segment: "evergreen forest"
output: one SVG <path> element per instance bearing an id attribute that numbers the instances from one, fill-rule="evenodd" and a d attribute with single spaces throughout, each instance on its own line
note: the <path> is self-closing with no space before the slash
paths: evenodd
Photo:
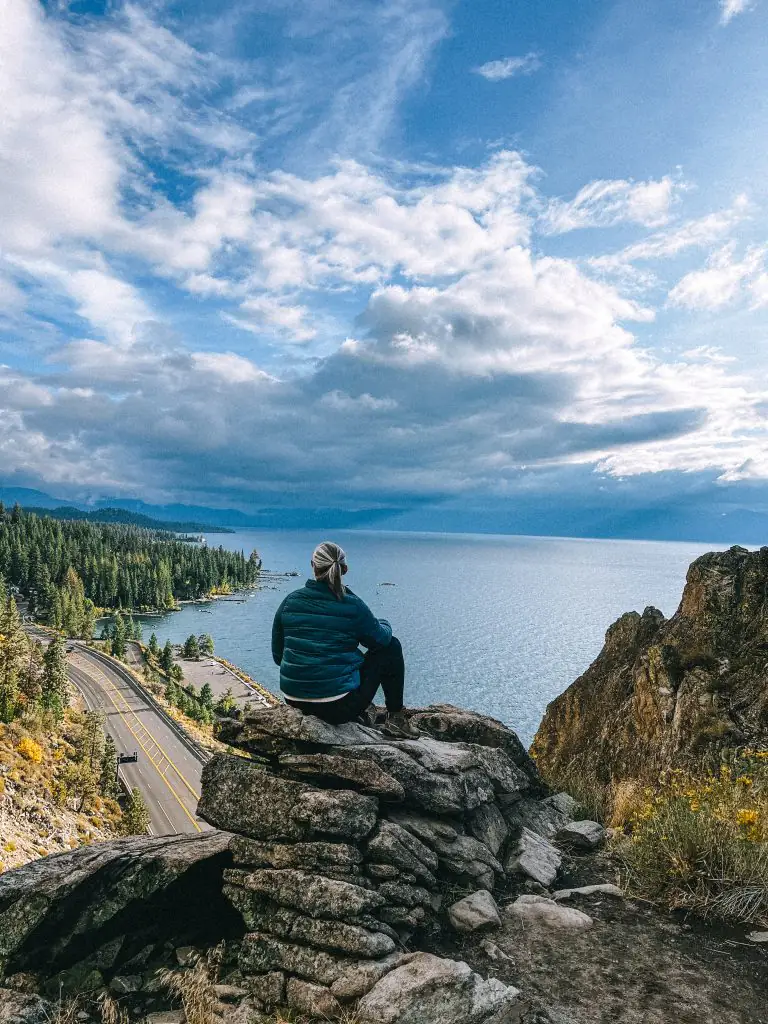
<path id="1" fill-rule="evenodd" d="M 0 575 L 7 587 L 28 600 L 30 613 L 40 622 L 62 630 L 70 636 L 91 637 L 96 616 L 100 610 L 159 610 L 171 608 L 180 600 L 193 600 L 254 585 L 261 563 L 255 551 L 247 559 L 242 552 L 227 551 L 222 547 L 189 544 L 159 532 L 128 525 L 94 523 L 83 521 L 62 521 L 27 513 L 17 506 L 8 512 L 0 501 Z"/>

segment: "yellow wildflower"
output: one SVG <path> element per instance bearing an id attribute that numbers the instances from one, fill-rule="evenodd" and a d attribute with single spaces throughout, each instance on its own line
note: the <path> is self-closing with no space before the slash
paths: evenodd
<path id="1" fill-rule="evenodd" d="M 759 816 L 758 811 L 753 809 L 742 808 L 737 811 L 736 820 L 739 825 L 748 826 L 756 825 Z"/>

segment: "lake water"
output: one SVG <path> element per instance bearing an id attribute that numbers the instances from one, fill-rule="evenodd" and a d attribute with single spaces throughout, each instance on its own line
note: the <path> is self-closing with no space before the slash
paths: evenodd
<path id="1" fill-rule="evenodd" d="M 652 542 L 356 531 L 335 531 L 331 537 L 346 549 L 350 569 L 345 581 L 381 617 L 388 618 L 402 642 L 407 662 L 406 701 L 413 706 L 442 701 L 454 703 L 493 715 L 514 728 L 526 743 L 531 740 L 548 702 L 563 691 L 599 653 L 607 627 L 623 612 L 653 604 L 669 616 L 678 605 L 689 563 L 714 545 Z M 141 620 L 146 640 L 154 629 L 160 641 L 182 642 L 190 633 L 211 633 L 218 653 L 244 668 L 252 677 L 278 692 L 279 673 L 270 656 L 270 632 L 274 613 L 284 594 L 304 583 L 315 543 L 324 538 L 310 532 L 250 530 L 226 535 L 209 535 L 208 542 L 248 553 L 256 548 L 268 570 L 301 572 L 301 577 L 269 582 L 242 603 L 218 601 L 186 606 L 180 611 Z"/>

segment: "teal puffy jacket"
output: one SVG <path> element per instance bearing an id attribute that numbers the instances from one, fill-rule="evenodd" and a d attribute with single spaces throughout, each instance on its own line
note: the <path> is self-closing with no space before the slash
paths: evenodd
<path id="1" fill-rule="evenodd" d="M 348 589 L 340 601 L 325 582 L 309 579 L 303 587 L 287 595 L 276 612 L 272 633 L 272 653 L 275 663 L 280 666 L 280 688 L 285 695 L 296 700 L 336 697 L 357 688 L 360 682 L 359 670 L 363 657 L 359 644 L 368 649 L 389 645 L 393 631 L 388 621 L 377 619 L 365 603 Z"/>

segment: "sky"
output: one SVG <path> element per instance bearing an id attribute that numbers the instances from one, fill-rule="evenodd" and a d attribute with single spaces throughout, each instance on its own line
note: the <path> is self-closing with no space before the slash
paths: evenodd
<path id="1" fill-rule="evenodd" d="M 768 508 L 768 61 L 768 0 L 554 0 L 511 4 L 502 0 L 144 0 L 0 1 L 0 485 L 37 488 L 73 501 L 112 497 L 240 509 L 339 510 L 416 528 L 582 530 L 599 518 L 602 532 L 643 534 L 644 524 L 671 516 L 684 531 L 734 512 L 760 518 Z"/>

